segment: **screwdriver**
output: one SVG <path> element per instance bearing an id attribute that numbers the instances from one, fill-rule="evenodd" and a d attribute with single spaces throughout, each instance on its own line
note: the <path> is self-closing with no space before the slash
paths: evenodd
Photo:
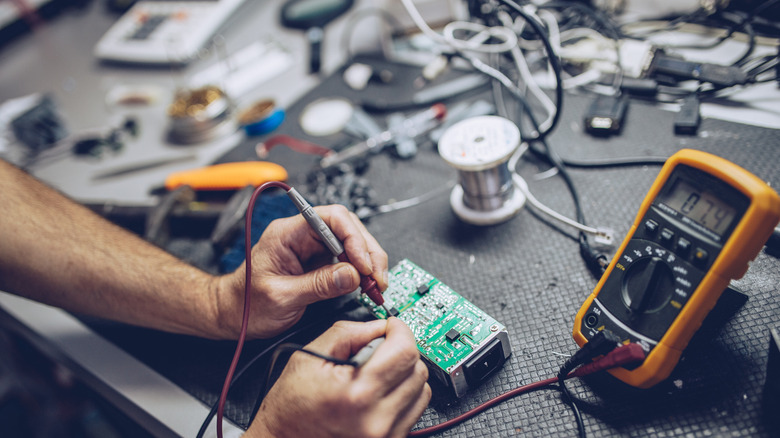
<path id="1" fill-rule="evenodd" d="M 333 255 L 341 262 L 350 262 L 342 244 L 324 221 L 316 212 L 312 207 L 299 193 L 295 188 L 289 188 L 287 195 Z M 378 306 L 383 308 L 389 317 L 390 311 L 384 304 L 384 299 L 375 280 L 369 276 L 361 274 L 361 278 L 360 285 L 362 293 L 364 293 Z"/>

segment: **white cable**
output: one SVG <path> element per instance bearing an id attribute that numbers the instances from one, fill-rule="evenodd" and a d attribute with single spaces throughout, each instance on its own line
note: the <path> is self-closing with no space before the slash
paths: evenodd
<path id="1" fill-rule="evenodd" d="M 443 29 L 443 38 L 457 49 L 462 44 L 463 50 L 468 50 L 486 53 L 503 53 L 508 51 L 517 45 L 517 36 L 512 30 L 502 26 L 498 26 L 488 27 L 477 23 L 461 21 L 447 23 Z M 474 34 L 471 38 L 464 40 L 459 39 L 455 36 L 456 32 L 461 32 Z M 483 44 L 492 37 L 502 42 L 498 44 Z"/>
<path id="2" fill-rule="evenodd" d="M 427 36 L 437 42 L 447 45 L 456 50 L 461 51 L 474 51 L 484 53 L 502 53 L 507 51 L 517 45 L 517 36 L 509 29 L 502 27 L 489 27 L 474 23 L 462 22 L 456 22 L 460 24 L 450 26 L 449 32 L 454 32 L 461 25 L 460 29 L 476 33 L 471 40 L 461 40 L 448 33 L 448 35 L 441 35 L 430 28 L 411 0 L 401 0 L 404 7 L 417 27 Z M 482 44 L 491 37 L 501 41 L 499 44 Z"/>
<path id="3" fill-rule="evenodd" d="M 553 219 L 570 226 L 585 233 L 593 235 L 605 243 L 611 244 L 612 239 L 612 235 L 610 230 L 594 228 L 584 225 L 553 210 L 542 203 L 536 198 L 532 194 L 525 180 L 517 173 L 516 168 L 517 164 L 524 154 L 529 148 L 526 143 L 522 143 L 508 160 L 507 164 L 512 176 L 513 181 L 515 185 L 525 196 L 529 203 L 542 213 Z"/>
<path id="4" fill-rule="evenodd" d="M 530 191 L 525 180 L 516 173 L 512 175 L 516 186 L 521 190 L 531 204 L 541 212 L 558 221 L 585 233 L 595 235 L 603 235 L 602 231 L 582 224 L 559 213 L 546 206 L 536 199 Z"/>
<path id="5" fill-rule="evenodd" d="M 510 52 L 523 81 L 530 92 L 543 106 L 548 115 L 546 119 L 539 124 L 539 130 L 543 132 L 547 130 L 552 124 L 556 108 L 554 103 L 545 92 L 541 89 L 531 73 L 526 60 L 520 49 L 515 46 L 511 52 Z M 512 21 L 508 14 L 501 12 L 498 16 L 499 20 L 506 26 L 511 26 Z"/>
<path id="6" fill-rule="evenodd" d="M 378 207 L 374 210 L 368 209 L 363 210 L 359 208 L 356 213 L 360 219 L 363 219 L 415 206 L 425 202 L 429 201 L 450 190 L 456 183 L 455 181 L 450 181 L 444 185 L 434 189 L 424 194 L 407 199 L 399 201 L 392 202 Z"/>

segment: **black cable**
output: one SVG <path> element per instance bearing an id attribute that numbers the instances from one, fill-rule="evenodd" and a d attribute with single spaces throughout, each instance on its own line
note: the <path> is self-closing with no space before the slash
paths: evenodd
<path id="1" fill-rule="evenodd" d="M 276 347 L 273 354 L 269 365 L 262 397 L 264 399 L 271 387 L 270 383 L 277 360 L 282 353 L 291 352 L 289 353 L 301 352 L 333 363 L 337 365 L 345 365 L 357 368 L 359 366 L 354 362 L 340 359 L 313 351 L 305 349 L 304 345 L 289 343 L 285 343 Z"/>
<path id="2" fill-rule="evenodd" d="M 562 158 L 562 163 L 569 167 L 590 169 L 618 167 L 658 165 L 662 165 L 667 161 L 668 157 L 623 157 L 617 158 L 599 160 L 583 161 L 579 161 Z"/>
<path id="3" fill-rule="evenodd" d="M 235 374 L 230 384 L 231 387 L 259 360 L 267 354 L 273 351 L 278 346 L 289 339 L 320 324 L 327 322 L 326 320 L 321 319 L 303 326 L 284 335 L 256 355 L 239 370 Z M 195 438 L 201 438 L 203 437 L 208 426 L 216 414 L 218 407 L 219 399 L 212 404 L 212 405 L 210 410 L 200 428 Z"/>
<path id="4" fill-rule="evenodd" d="M 536 136 L 530 136 L 525 138 L 526 141 L 531 142 L 541 140 L 547 137 L 555 128 L 558 124 L 562 113 L 563 103 L 563 91 L 562 69 L 561 62 L 554 50 L 543 26 L 534 18 L 525 12 L 520 5 L 511 0 L 499 0 L 504 4 L 511 8 L 529 24 L 544 46 L 549 63 L 552 68 L 556 83 L 555 94 L 555 104 L 556 110 L 552 117 L 550 127 L 540 133 L 537 123 L 535 128 L 536 132 Z M 517 97 L 522 99 L 522 95 Z"/>
<path id="5" fill-rule="evenodd" d="M 576 221 L 585 226 L 586 223 L 577 190 L 565 165 L 560 157 L 549 145 L 544 139 L 534 141 L 544 146 L 544 150 L 540 151 L 532 146 L 529 147 L 530 150 L 544 159 L 556 168 L 563 179 L 571 195 L 575 207 Z M 605 271 L 609 261 L 606 256 L 595 252 L 591 247 L 586 233 L 580 230 L 578 234 L 578 240 L 580 251 L 580 255 L 588 269 L 596 279 L 599 279 Z M 527 100 L 520 98 L 519 102 L 525 109 L 528 114 L 528 118 L 535 129 L 538 130 L 538 123 L 531 112 Z M 528 140 L 528 144 L 532 145 L 532 141 Z"/>
<path id="6" fill-rule="evenodd" d="M 571 9 L 581 14 L 577 15 L 586 15 L 592 18 L 599 26 L 603 28 L 608 37 L 613 40 L 615 45 L 616 65 L 616 74 L 612 85 L 615 97 L 621 94 L 624 73 L 622 63 L 622 56 L 620 50 L 620 41 L 624 36 L 622 32 L 615 22 L 606 14 L 600 10 L 583 3 L 568 1 L 550 1 L 538 6 L 541 9 Z"/>
<path id="7" fill-rule="evenodd" d="M 605 355 L 621 345 L 621 338 L 609 330 L 602 330 L 595 335 L 562 365 L 557 376 L 559 380 L 560 388 L 564 396 L 564 401 L 571 406 L 576 419 L 580 438 L 586 438 L 586 433 L 584 423 L 580 412 L 574 399 L 565 384 L 565 381 L 570 372 L 579 366 L 590 361 L 599 356 Z"/>
<path id="8" fill-rule="evenodd" d="M 572 396 L 567 387 L 564 379 L 560 379 L 558 384 L 560 389 L 564 397 L 564 402 L 570 406 L 573 412 L 577 424 L 578 432 L 578 436 L 581 438 L 586 438 L 586 432 L 584 422 L 580 411 Z"/>

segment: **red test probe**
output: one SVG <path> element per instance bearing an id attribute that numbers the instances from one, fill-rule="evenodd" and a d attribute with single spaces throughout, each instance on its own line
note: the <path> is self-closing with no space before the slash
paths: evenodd
<path id="1" fill-rule="evenodd" d="M 302 215 L 335 257 L 341 262 L 350 262 L 342 244 L 336 237 L 328 226 L 305 199 L 294 188 L 290 188 L 287 192 L 288 196 Z M 376 305 L 380 306 L 385 310 L 387 315 L 390 316 L 390 311 L 384 304 L 384 299 L 377 285 L 376 281 L 369 276 L 361 274 L 361 278 L 360 285 L 362 293 L 365 293 Z"/>

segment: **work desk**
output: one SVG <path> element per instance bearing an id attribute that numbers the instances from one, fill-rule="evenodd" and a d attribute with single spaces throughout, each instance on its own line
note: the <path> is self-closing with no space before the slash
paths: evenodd
<path id="1" fill-rule="evenodd" d="M 496 374 L 458 401 L 435 396 L 416 428 L 437 424 L 514 387 L 553 376 L 566 356 L 577 350 L 571 334 L 575 314 L 596 283 L 579 258 L 574 231 L 550 222 L 527 206 L 507 223 L 480 228 L 459 222 L 450 209 L 448 185 L 457 178 L 455 170 L 444 164 L 431 143 L 422 143 L 415 158 L 403 160 L 384 154 L 374 157 L 364 177 L 370 180 L 378 200 L 402 200 L 441 188 L 438 195 L 418 206 L 369 219 L 366 226 L 388 252 L 391 264 L 408 257 L 508 327 L 513 354 Z M 744 278 L 735 283 L 750 298 L 726 323 L 696 337 L 669 379 L 649 390 L 636 390 L 602 374 L 569 384 L 583 412 L 590 436 L 770 436 L 762 418 L 762 392 L 766 373 L 769 328 L 780 324 L 780 259 L 761 252 Z M 24 335 L 41 349 L 77 372 L 78 376 L 157 436 L 194 436 L 218 394 L 234 344 L 173 335 L 70 314 L 0 292 L 0 322 Z M 101 124 L 110 118 L 102 103 L 106 89 L 126 81 L 163 83 L 182 80 L 195 65 L 182 71 L 166 72 L 98 65 L 91 56 L 92 45 L 112 21 L 94 5 L 81 16 L 65 16 L 0 52 L 0 100 L 42 90 L 52 77 L 60 77 L 64 85 L 53 89 L 73 131 Z M 673 113 L 648 103 L 633 102 L 622 135 L 610 138 L 595 138 L 582 134 L 581 116 L 590 100 L 585 96 L 566 94 L 562 122 L 548 141 L 562 157 L 575 161 L 597 161 L 618 157 L 668 156 L 683 147 L 704 150 L 736 162 L 775 187 L 780 187 L 780 130 L 705 118 L 697 136 L 677 137 L 671 131 Z M 623 238 L 659 166 L 628 166 L 624 167 L 571 169 L 589 225 L 613 228 L 617 239 Z M 577 430 L 572 415 L 557 391 L 539 391 L 506 402 L 438 436 L 574 436 Z M 254 98 L 268 92 L 287 108 L 287 119 L 278 132 L 318 141 L 301 133 L 295 122 L 306 104 L 318 98 L 340 96 L 358 100 L 360 96 L 345 86 L 337 70 L 341 60 L 326 57 L 326 71 L 336 72 L 320 81 L 305 74 L 306 60 L 298 58 L 290 74 L 271 78 Z M 87 183 L 87 175 L 107 164 L 69 162 L 41 170 L 35 174 L 82 201 L 117 198 L 130 203 L 151 202 L 146 191 L 177 166 L 167 167 L 97 187 Z M 528 155 L 517 168 L 536 197 L 553 209 L 573 217 L 572 201 L 561 178 L 543 175 L 548 166 Z M 249 421 L 265 378 L 263 365 L 245 375 L 229 397 L 226 423 L 229 436 L 238 436 Z M 245 14 L 238 14 L 226 32 L 226 40 L 240 45 L 251 40 L 247 20 L 261 20 L 273 28 L 276 4 L 248 2 Z M 239 141 L 197 146 L 197 164 L 255 159 L 254 141 Z M 273 149 L 267 159 L 284 165 L 291 174 L 290 182 L 305 191 L 307 173 L 317 160 L 280 147 Z M 360 310 L 342 314 L 327 313 L 345 303 L 327 303 L 307 314 L 302 324 L 315 324 L 297 338 L 302 342 L 322 331 L 332 319 L 366 317 Z M 163 108 L 156 107 L 140 117 L 147 126 L 132 153 L 141 155 L 171 148 L 159 143 L 160 124 L 153 124 Z M 296 31 L 273 32 L 293 54 L 304 50 L 303 38 Z M 402 78 L 414 67 L 370 59 Z M 266 346 L 266 341 L 253 341 L 245 348 L 243 364 Z M 54 76 L 46 68 L 54 57 L 62 68 Z M 392 88 L 380 92 L 398 95 Z"/>

